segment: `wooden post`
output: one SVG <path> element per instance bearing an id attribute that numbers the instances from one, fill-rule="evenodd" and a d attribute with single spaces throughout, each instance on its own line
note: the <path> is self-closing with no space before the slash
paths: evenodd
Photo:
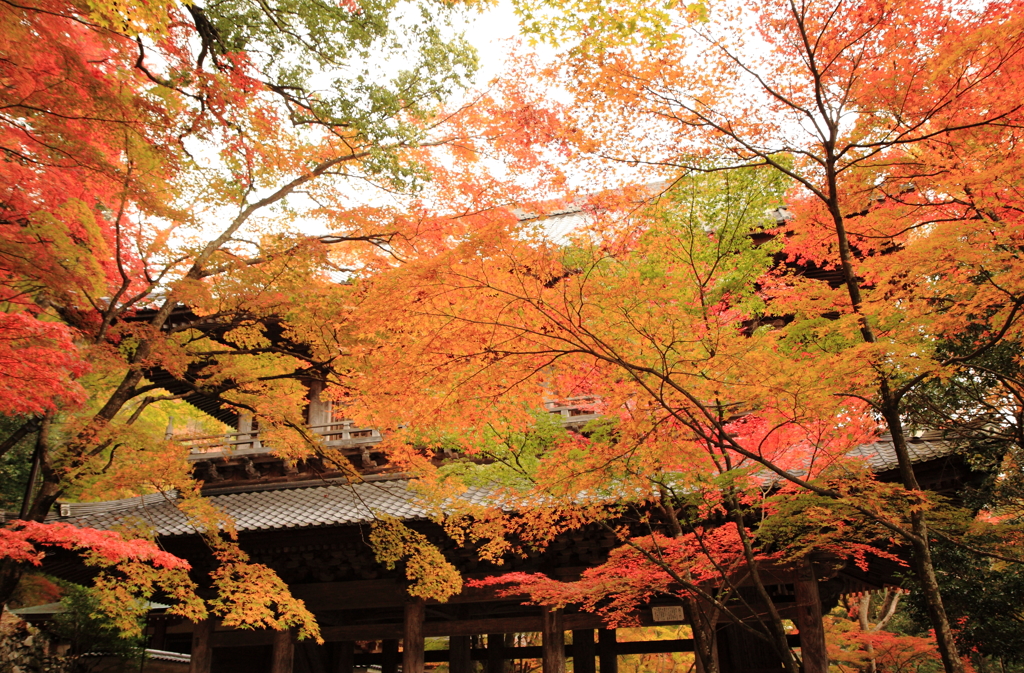
<path id="1" fill-rule="evenodd" d="M 253 420 L 253 415 L 249 412 L 240 412 L 238 416 L 237 425 L 237 431 L 239 435 L 236 439 L 240 442 L 251 439 L 251 435 Z M 239 443 L 232 448 L 237 449 L 247 449 L 251 447 L 251 444 L 245 443 Z M 233 447 L 227 447 L 229 450 Z"/>
<path id="2" fill-rule="evenodd" d="M 354 642 L 350 641 L 333 642 L 332 663 L 332 673 L 354 673 Z"/>
<path id="3" fill-rule="evenodd" d="M 273 631 L 273 649 L 272 653 L 270 673 L 292 673 L 294 665 L 294 657 L 295 647 L 293 634 L 291 629 Z"/>
<path id="4" fill-rule="evenodd" d="M 616 638 L 616 629 L 598 629 L 599 639 L 598 647 L 599 661 L 599 667 L 600 673 L 617 673 L 618 669 L 618 658 Z"/>
<path id="5" fill-rule="evenodd" d="M 390 639 L 382 641 L 382 673 L 397 673 L 398 669 L 398 649 L 399 641 L 394 639 Z"/>
<path id="6" fill-rule="evenodd" d="M 425 641 L 423 631 L 423 624 L 425 616 L 425 601 L 421 598 L 411 598 L 405 603 L 404 616 L 403 649 L 403 673 L 424 673 L 424 653 Z"/>
<path id="7" fill-rule="evenodd" d="M 318 379 L 311 379 L 309 385 L 309 403 L 307 417 L 307 425 L 312 426 L 318 426 L 330 423 L 330 403 L 321 399 L 321 393 L 324 389 L 325 385 L 323 381 Z"/>
<path id="8" fill-rule="evenodd" d="M 505 668 L 504 663 L 504 634 L 487 634 L 487 673 L 504 673 Z"/>
<path id="9" fill-rule="evenodd" d="M 797 572 L 798 579 L 795 583 L 796 611 L 796 623 L 799 630 L 801 654 L 803 666 L 803 673 L 828 673 L 828 660 L 822 618 L 821 605 L 817 582 L 811 562 L 805 558 Z"/>
<path id="10" fill-rule="evenodd" d="M 215 623 L 211 617 L 195 624 L 192 634 L 192 641 L 191 658 L 189 668 L 189 673 L 210 673 L 212 661 L 212 639 Z"/>
<path id="11" fill-rule="evenodd" d="M 473 673 L 473 669 L 471 655 L 471 636 L 451 636 L 449 639 L 449 669 L 450 673 Z"/>
<path id="12" fill-rule="evenodd" d="M 542 673 L 564 673 L 566 668 L 564 634 L 562 614 L 562 610 L 551 610 L 543 607 L 542 658 Z"/>
<path id="13" fill-rule="evenodd" d="M 595 634 L 593 629 L 573 630 L 573 669 L 574 673 L 596 673 L 595 658 L 596 651 L 595 644 Z"/>

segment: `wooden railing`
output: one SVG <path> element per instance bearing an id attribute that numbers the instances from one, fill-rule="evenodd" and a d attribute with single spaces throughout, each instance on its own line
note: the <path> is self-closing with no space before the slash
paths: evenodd
<path id="1" fill-rule="evenodd" d="M 190 450 L 188 459 L 193 462 L 223 457 L 264 454 L 274 451 L 258 430 L 183 438 L 179 441 Z M 377 429 L 356 427 L 352 421 L 346 420 L 323 425 L 309 426 L 309 430 L 323 438 L 324 446 L 338 450 L 346 454 L 360 454 L 384 439 Z M 545 408 L 549 413 L 559 415 L 562 423 L 568 427 L 578 427 L 601 416 L 585 405 L 568 401 L 564 403 L 546 403 Z"/>
<path id="2" fill-rule="evenodd" d="M 189 461 L 197 461 L 224 456 L 242 456 L 268 453 L 274 450 L 273 446 L 267 444 L 259 431 L 247 431 L 197 437 L 184 438 L 179 441 L 190 450 Z M 334 423 L 307 427 L 311 432 L 321 436 L 326 447 L 338 449 L 354 449 L 360 451 L 364 448 L 380 442 L 383 438 L 377 429 L 355 427 L 352 421 L 340 421 Z"/>

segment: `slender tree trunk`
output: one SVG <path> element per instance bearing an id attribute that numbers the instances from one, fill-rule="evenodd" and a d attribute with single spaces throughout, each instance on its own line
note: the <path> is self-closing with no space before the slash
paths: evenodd
<path id="1" fill-rule="evenodd" d="M 0 458 L 13 448 L 25 437 L 32 432 L 34 432 L 38 426 L 39 422 L 39 418 L 32 418 L 24 423 L 20 426 L 0 444 Z"/>
<path id="2" fill-rule="evenodd" d="M 8 560 L 2 560 L 0 563 L 0 609 L 7 605 L 17 588 L 24 573 L 24 564 Z"/>
<path id="3" fill-rule="evenodd" d="M 858 620 L 862 632 L 867 633 L 871 631 L 869 619 L 871 593 L 864 593 L 860 599 L 858 607 Z M 865 673 L 876 673 L 877 667 L 875 657 L 875 649 L 869 641 L 866 645 L 865 650 L 869 658 L 867 666 L 863 669 Z"/>
<path id="4" fill-rule="evenodd" d="M 719 665 L 715 650 L 717 645 L 715 635 L 718 610 L 692 596 L 683 600 L 684 613 L 692 631 L 697 669 L 700 673 L 719 673 Z M 678 538 L 683 537 L 683 530 L 676 514 L 675 505 L 671 496 L 662 488 L 660 494 L 660 505 L 668 523 L 673 537 Z"/>
<path id="5" fill-rule="evenodd" d="M 952 628 L 945 610 L 930 548 L 928 523 L 925 511 L 912 506 L 910 513 L 911 530 L 914 535 L 912 539 L 912 566 L 919 583 L 944 667 L 947 673 L 964 673 L 965 669 L 956 644 Z M 894 451 L 898 460 L 903 486 L 910 491 L 920 491 L 906 444 L 906 440 L 898 410 L 898 400 L 894 400 L 887 383 L 884 379 L 881 384 L 883 403 L 882 411 L 892 436 Z"/>
<path id="6" fill-rule="evenodd" d="M 719 673 L 719 665 L 715 650 L 717 645 L 715 635 L 717 616 L 717 610 L 707 604 L 703 604 L 695 598 L 691 597 L 684 601 L 684 613 L 691 626 L 693 637 L 695 657 L 698 663 L 697 670 L 703 673 Z"/>
<path id="7" fill-rule="evenodd" d="M 788 673 L 800 673 L 800 668 L 789 646 L 788 639 L 781 617 L 761 578 L 758 566 L 744 526 L 743 516 L 738 502 L 734 496 L 730 496 L 726 502 L 743 547 L 744 556 L 750 573 L 751 580 L 760 599 L 768 613 L 767 630 L 770 636 L 770 642 L 773 648 L 779 656 Z"/>
<path id="8" fill-rule="evenodd" d="M 34 497 L 35 484 L 42 465 L 47 458 L 49 429 L 52 415 L 47 414 L 43 419 L 40 425 L 33 454 L 29 476 L 26 484 L 20 516 L 21 519 L 27 519 Z"/>
<path id="9" fill-rule="evenodd" d="M 965 673 L 943 603 L 929 546 L 926 513 L 912 507 L 910 516 L 911 524 L 914 571 L 918 578 L 946 673 Z M 861 335 L 866 343 L 876 343 L 877 339 L 872 326 L 862 311 L 862 299 L 858 279 L 853 265 L 854 259 L 838 197 L 838 175 L 835 168 L 834 148 L 826 142 L 829 159 L 826 165 L 829 198 L 828 205 L 832 217 L 840 255 L 841 266 L 852 309 L 859 319 Z M 879 407 L 892 437 L 894 451 L 898 460 L 903 486 L 910 491 L 920 490 L 907 449 L 900 412 L 900 398 L 893 393 L 887 378 L 880 373 L 878 387 L 880 402 Z"/>

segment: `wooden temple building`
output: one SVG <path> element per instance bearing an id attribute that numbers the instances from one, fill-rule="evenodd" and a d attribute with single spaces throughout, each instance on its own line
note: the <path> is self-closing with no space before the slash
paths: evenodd
<path id="1" fill-rule="evenodd" d="M 451 673 L 503 673 L 510 659 L 541 659 L 544 673 L 563 673 L 569 660 L 575 673 L 616 673 L 619 655 L 694 651 L 691 639 L 626 641 L 593 614 L 570 610 L 554 611 L 498 595 L 493 589 L 467 588 L 444 604 L 408 597 L 402 572 L 379 565 L 368 543 L 369 527 L 377 513 L 395 516 L 430 538 L 468 579 L 512 572 L 539 572 L 569 581 L 585 569 L 602 563 L 617 542 L 608 531 L 596 527 L 568 532 L 542 551 L 507 558 L 501 566 L 480 561 L 472 545 L 459 547 L 424 515 L 406 477 L 389 469 L 385 457 L 374 450 L 381 437 L 375 430 L 331 421 L 314 388 L 309 413 L 310 428 L 323 435 L 326 449 L 345 457 L 363 476 L 359 483 L 313 459 L 293 465 L 275 456 L 251 425 L 231 434 L 189 440 L 189 458 L 208 498 L 234 519 L 242 548 L 257 562 L 273 568 L 317 618 L 326 644 L 296 640 L 290 632 L 228 629 L 213 619 L 195 625 L 167 613 L 150 616 L 150 648 L 191 653 L 190 673 L 350 673 L 372 669 L 387 673 L 420 673 L 433 662 L 447 661 Z M 868 572 L 824 562 L 800 568 L 766 568 L 775 607 L 798 626 L 790 644 L 800 647 L 806 673 L 824 673 L 827 669 L 821 618 L 842 595 L 876 589 L 891 580 L 895 568 L 878 563 Z M 197 580 L 213 568 L 213 557 L 174 503 L 177 494 L 169 492 L 110 502 L 61 504 L 54 519 L 103 530 L 142 521 L 156 531 L 162 547 L 192 563 Z M 725 621 L 717 626 L 717 656 L 722 673 L 765 673 L 783 670 L 771 648 Z M 944 440 L 926 435 L 911 442 L 919 476 L 929 489 L 946 490 L 962 482 L 963 468 Z M 686 623 L 680 605 L 668 598 L 644 607 L 636 616 L 642 625 L 666 625 Z M 895 478 L 896 461 L 890 444 L 883 439 L 859 449 L 881 479 Z M 593 418 L 584 408 L 553 405 L 547 409 L 573 427 Z M 542 645 L 525 646 L 513 634 L 540 633 Z M 448 637 L 445 649 L 425 651 L 425 638 Z M 463 498 L 486 500 L 486 489 L 469 490 Z M 60 573 L 73 576 L 72 564 Z"/>
<path id="2" fill-rule="evenodd" d="M 575 673 L 616 673 L 621 655 L 694 651 L 689 639 L 630 641 L 593 614 L 573 610 L 555 611 L 523 603 L 523 597 L 502 597 L 493 589 L 467 588 L 444 604 L 409 597 L 401 569 L 389 570 L 377 562 L 368 542 L 369 528 L 378 513 L 399 518 L 434 542 L 467 579 L 515 572 L 540 572 L 557 579 L 573 580 L 584 570 L 603 563 L 617 543 L 613 534 L 597 526 L 564 533 L 544 550 L 506 558 L 500 566 L 480 560 L 473 545 L 458 546 L 424 513 L 405 475 L 394 471 L 378 448 L 380 432 L 333 419 L 328 403 L 319 402 L 323 382 L 301 373 L 309 388 L 308 427 L 323 437 L 323 450 L 332 454 L 335 466 L 315 457 L 293 464 L 275 455 L 251 421 L 189 381 L 190 372 L 174 377 L 163 371 L 148 372 L 147 378 L 236 429 L 233 433 L 185 440 L 196 478 L 203 482 L 203 493 L 234 520 L 241 546 L 254 561 L 272 567 L 316 616 L 325 644 L 296 640 L 292 632 L 230 629 L 213 619 L 194 624 L 165 613 L 150 615 L 150 648 L 191 653 L 190 673 L 348 673 L 370 669 L 384 673 L 421 673 L 434 662 L 448 662 L 450 673 L 505 673 L 508 660 L 541 659 L 544 673 L 563 673 L 569 660 Z M 799 629 L 790 644 L 800 648 L 805 673 L 827 673 L 821 617 L 845 594 L 879 589 L 894 579 L 897 564 L 875 561 L 868 571 L 824 560 L 797 568 L 764 568 L 774 606 Z M 103 530 L 143 522 L 156 532 L 160 546 L 191 563 L 199 583 L 213 567 L 213 556 L 174 503 L 175 492 L 97 503 L 62 503 L 52 519 Z M 783 668 L 773 650 L 729 621 L 716 624 L 716 653 L 721 673 L 773 673 Z M 963 483 L 966 468 L 948 443 L 935 434 L 914 438 L 910 444 L 918 478 L 924 488 L 949 493 Z M 891 444 L 884 438 L 858 449 L 881 480 L 897 480 L 899 470 Z M 667 596 L 639 610 L 637 621 L 648 626 L 686 623 L 681 605 Z M 569 403 L 546 408 L 568 426 L 577 427 L 596 417 L 585 408 Z M 806 274 L 834 284 L 836 271 L 805 269 Z M 448 638 L 446 647 L 425 651 L 425 638 Z M 70 563 L 55 571 L 71 579 L 83 568 Z M 527 645 L 513 634 L 541 634 L 540 645 Z M 199 323 L 203 320 L 183 308 L 173 320 Z M 487 490 L 469 490 L 463 498 L 487 500 Z M 275 326 L 265 324 L 269 338 L 276 339 Z M 336 468 L 339 460 L 352 466 L 347 472 Z"/>

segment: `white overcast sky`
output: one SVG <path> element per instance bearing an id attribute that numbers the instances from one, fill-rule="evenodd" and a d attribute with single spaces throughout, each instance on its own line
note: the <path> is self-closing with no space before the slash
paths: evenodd
<path id="1" fill-rule="evenodd" d="M 504 63 L 508 56 L 511 43 L 519 34 L 519 23 L 508 0 L 499 0 L 498 4 L 482 13 L 471 15 L 470 20 L 465 32 L 467 38 L 479 51 L 481 68 L 478 78 L 480 84 L 485 83 L 501 72 Z"/>

